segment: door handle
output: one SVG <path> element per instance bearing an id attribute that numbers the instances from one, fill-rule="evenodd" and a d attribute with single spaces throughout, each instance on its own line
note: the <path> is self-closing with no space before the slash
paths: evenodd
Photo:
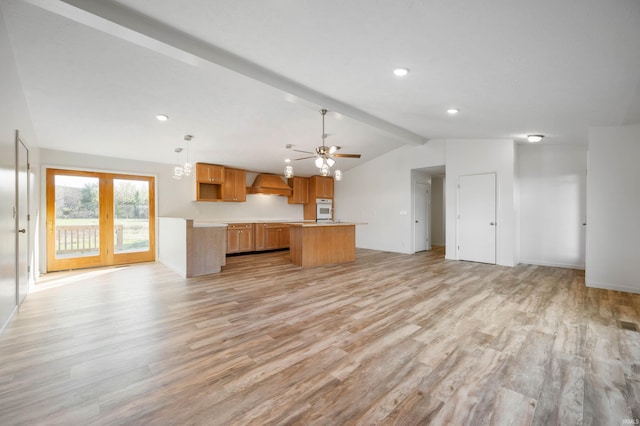
<path id="1" fill-rule="evenodd" d="M 419 221 L 417 220 L 415 220 L 415 223 L 419 223 Z"/>
<path id="2" fill-rule="evenodd" d="M 495 222 L 490 222 L 489 225 L 491 226 L 495 226 Z"/>
<path id="3" fill-rule="evenodd" d="M 18 232 L 21 233 L 26 233 L 26 229 L 22 228 L 24 229 L 19 229 Z"/>

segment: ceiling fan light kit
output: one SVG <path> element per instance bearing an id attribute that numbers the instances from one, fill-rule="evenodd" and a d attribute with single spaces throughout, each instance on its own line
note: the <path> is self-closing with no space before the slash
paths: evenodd
<path id="1" fill-rule="evenodd" d="M 321 137 L 322 141 L 322 145 L 315 148 L 315 152 L 293 149 L 293 151 L 311 155 L 299 158 L 293 160 L 300 160 L 314 158 L 314 164 L 319 170 L 320 176 L 327 176 L 331 175 L 331 169 L 336 163 L 334 157 L 353 158 L 360 158 L 361 154 L 338 154 L 337 152 L 341 147 L 333 145 L 328 147 L 326 146 L 325 141 L 328 135 L 325 131 L 325 117 L 327 112 L 326 108 L 321 110 L 322 120 L 322 132 Z M 293 166 L 286 166 L 284 174 L 286 178 L 293 177 Z M 342 180 L 342 174 L 341 170 L 335 170 L 333 174 L 336 181 Z M 290 144 L 285 144 L 286 149 L 292 149 L 294 145 Z"/>

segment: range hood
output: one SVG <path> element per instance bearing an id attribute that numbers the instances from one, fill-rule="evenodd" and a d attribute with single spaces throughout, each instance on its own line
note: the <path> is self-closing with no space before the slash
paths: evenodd
<path id="1" fill-rule="evenodd" d="M 250 187 L 247 187 L 247 194 L 264 194 L 285 196 L 289 196 L 292 194 L 292 190 L 280 175 L 264 174 L 258 174 Z"/>

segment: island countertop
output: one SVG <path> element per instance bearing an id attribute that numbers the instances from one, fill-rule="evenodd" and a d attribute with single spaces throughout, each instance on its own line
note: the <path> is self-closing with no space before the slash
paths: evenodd
<path id="1" fill-rule="evenodd" d="M 314 222 L 284 222 L 290 226 L 307 227 L 326 227 L 345 226 L 362 225 L 366 225 L 366 223 L 352 222 L 318 222 L 312 221 Z"/>
<path id="2" fill-rule="evenodd" d="M 290 254 L 292 263 L 302 267 L 313 267 L 323 265 L 350 262 L 354 261 L 356 256 L 355 241 L 355 230 L 357 223 L 347 222 L 319 223 L 314 222 L 310 223 L 290 223 Z"/>

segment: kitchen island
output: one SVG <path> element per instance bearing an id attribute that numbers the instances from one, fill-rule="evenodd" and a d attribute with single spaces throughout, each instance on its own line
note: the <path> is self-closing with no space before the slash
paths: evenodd
<path id="1" fill-rule="evenodd" d="M 158 252 L 159 256 L 158 260 L 185 278 L 195 277 L 219 272 L 226 262 L 226 244 L 227 224 L 218 223 L 197 222 L 191 219 L 160 217 L 159 221 L 158 236 L 159 245 Z"/>
<path id="2" fill-rule="evenodd" d="M 324 223 L 309 222 L 305 223 L 290 223 L 290 255 L 292 263 L 302 267 L 311 267 L 323 265 L 350 262 L 355 261 L 355 229 L 356 223 L 341 222 L 333 223 Z"/>

